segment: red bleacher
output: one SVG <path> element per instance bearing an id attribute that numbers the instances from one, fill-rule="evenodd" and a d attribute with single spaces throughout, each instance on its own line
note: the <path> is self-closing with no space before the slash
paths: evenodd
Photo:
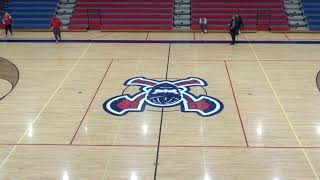
<path id="1" fill-rule="evenodd" d="M 142 0 L 77 0 L 76 7 L 72 16 L 69 29 L 85 29 L 88 27 L 91 29 L 114 30 L 172 30 L 173 4 L 173 0 L 150 0 L 146 1 Z M 239 14 L 243 19 L 245 25 L 243 29 L 246 30 L 289 30 L 287 16 L 284 7 L 284 0 L 192 0 L 192 29 L 196 30 L 200 29 L 198 22 L 200 17 L 208 17 L 208 30 L 227 30 L 229 21 L 233 13 L 234 14 Z"/>
<path id="2" fill-rule="evenodd" d="M 288 22 L 288 18 L 285 11 L 284 6 L 284 0 L 192 0 L 192 29 L 196 30 L 200 29 L 198 22 L 200 17 L 206 17 L 208 21 L 208 30 L 228 30 L 228 24 L 231 18 L 232 14 L 239 14 L 243 19 L 244 25 L 243 29 L 246 30 L 289 30 Z"/>
<path id="3" fill-rule="evenodd" d="M 71 20 L 71 24 L 68 29 L 85 29 L 88 27 L 91 29 L 114 30 L 172 30 L 173 0 L 150 0 L 146 1 L 142 0 L 116 0 L 118 1 L 110 0 L 77 0 L 76 7 L 72 16 Z"/>

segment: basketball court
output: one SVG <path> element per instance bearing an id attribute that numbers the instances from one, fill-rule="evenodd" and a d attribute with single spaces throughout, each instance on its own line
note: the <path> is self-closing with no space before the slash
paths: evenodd
<path id="1" fill-rule="evenodd" d="M 0 102 L 0 179 L 27 179 L 38 180 L 42 179 L 143 180 L 319 180 L 320 172 L 320 113 L 319 109 L 320 101 L 316 78 L 320 67 L 320 34 L 286 33 L 248 33 L 239 35 L 240 43 L 231 47 L 226 41 L 230 39 L 229 34 L 219 33 L 146 33 L 96 32 L 92 31 L 87 33 L 67 32 L 62 35 L 66 42 L 57 43 L 41 41 L 52 37 L 50 32 L 18 32 L 6 41 L 1 36 L 0 51 L 1 61 L 11 62 L 18 71 L 0 68 L 17 84 L 13 89 L 8 79 L 0 79 L 0 95 L 5 96 Z M 123 98 L 146 94 L 150 96 L 152 90 L 163 94 L 172 92 L 184 94 L 182 102 L 165 107 L 162 100 L 151 106 L 151 98 L 146 97 L 145 102 L 140 109 L 131 104 L 131 108 L 118 105 L 117 107 L 128 110 L 126 113 L 113 114 L 106 108 L 106 101 L 110 102 L 116 97 L 128 96 Z M 212 98 L 205 102 L 218 102 L 211 111 L 196 105 L 201 98 Z M 201 85 L 181 85 L 190 77 Z M 144 77 L 141 85 L 128 85 L 138 81 L 129 81 Z M 158 88 L 163 82 L 167 82 L 165 90 Z M 186 97 L 192 97 L 195 105 L 191 106 L 191 100 L 185 101 Z"/>

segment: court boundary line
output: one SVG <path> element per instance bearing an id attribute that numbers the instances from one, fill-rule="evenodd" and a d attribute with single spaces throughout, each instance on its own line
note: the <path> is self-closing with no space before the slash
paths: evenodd
<path id="1" fill-rule="evenodd" d="M 60 43 L 118 43 L 133 44 L 131 43 L 138 44 L 170 44 L 168 43 L 175 44 L 229 44 L 231 40 L 93 40 L 95 39 L 89 40 L 81 40 L 73 39 L 75 40 L 69 39 L 71 40 L 61 40 Z M 236 42 L 239 44 L 320 44 L 320 41 L 318 40 L 311 41 L 307 40 L 284 40 L 280 41 L 272 40 L 240 40 Z M 1 39 L 0 42 L 7 43 L 55 43 L 55 40 L 43 39 L 34 40 L 30 39 L 6 39 L 8 40 Z"/>
<path id="2" fill-rule="evenodd" d="M 228 66 L 226 61 L 224 61 L 225 67 L 228 77 L 230 87 L 232 91 L 233 97 L 234 102 L 237 110 L 237 112 L 240 122 L 243 134 L 245 141 L 247 147 L 251 147 L 250 146 L 248 142 L 248 140 L 245 129 L 241 115 L 240 110 L 237 99 L 236 98 L 235 92 L 232 81 Z"/>
<path id="3" fill-rule="evenodd" d="M 274 88 L 272 83 L 269 77 L 262 64 L 259 60 L 259 58 L 254 48 L 253 48 L 252 44 L 249 44 L 251 49 L 257 60 L 257 62 L 265 77 L 280 107 L 280 108 L 284 115 L 288 123 L 290 128 L 296 139 L 300 147 L 303 147 L 303 145 L 295 129 L 293 124 L 289 118 L 289 117 L 283 106 L 277 93 Z M 300 148 L 306 159 L 313 173 L 317 180 L 320 180 L 318 175 L 310 159 L 308 154 L 305 149 L 306 148 Z"/>
<path id="4" fill-rule="evenodd" d="M 251 59 L 243 59 L 235 60 L 237 59 L 232 60 L 232 59 L 227 60 L 223 59 L 202 59 L 196 60 L 190 59 L 184 60 L 186 59 L 176 59 L 172 62 L 224 62 L 222 61 L 231 62 L 257 62 L 257 60 L 255 59 L 249 60 Z M 317 59 L 311 60 L 304 60 L 298 59 L 300 60 L 281 59 L 265 59 L 263 60 L 259 60 L 262 62 L 316 62 L 320 61 L 320 59 L 316 60 Z M 56 59 L 58 58 L 48 59 L 30 59 L 26 58 L 20 59 L 21 58 L 17 58 L 12 60 L 19 61 L 51 61 L 55 60 L 64 61 L 73 61 L 77 60 L 76 58 Z M 166 58 L 160 59 L 128 59 L 112 58 L 114 62 L 115 61 L 167 61 L 167 59 Z M 103 58 L 99 58 L 101 59 L 83 59 L 80 61 L 104 61 L 107 59 Z"/>
<path id="5" fill-rule="evenodd" d="M 80 63 L 81 60 L 88 51 L 90 48 L 92 44 L 90 43 L 87 47 L 79 57 L 78 59 L 69 70 L 64 77 L 60 82 L 53 93 L 52 93 L 47 101 L 42 107 L 35 117 L 32 121 L 33 122 L 27 124 L 31 124 L 32 127 L 34 125 L 39 118 L 55 96 L 59 91 L 63 85 L 66 80 L 67 80 L 74 70 L 76 66 Z M 1 169 L 11 156 L 15 150 L 17 146 L 16 144 L 11 150 L 9 153 L 1 163 L 0 165 L 0 169 Z M 22 136 L 18 139 L 17 144 L 19 144 L 30 130 L 30 127 L 26 129 Z"/>
<path id="6" fill-rule="evenodd" d="M 106 77 L 106 76 L 108 73 L 113 62 L 113 60 L 111 60 L 108 64 L 107 68 L 95 92 L 83 116 L 74 134 L 69 144 L 73 144 L 74 141 L 84 121 L 91 107 L 93 102 L 95 99 L 98 92 L 99 91 L 102 84 Z"/>

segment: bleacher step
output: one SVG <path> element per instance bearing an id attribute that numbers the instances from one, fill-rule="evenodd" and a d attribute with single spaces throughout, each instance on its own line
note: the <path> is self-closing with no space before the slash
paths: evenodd
<path id="1" fill-rule="evenodd" d="M 173 24 L 174 28 L 191 28 L 191 0 L 174 0 L 174 9 L 173 20 Z"/>

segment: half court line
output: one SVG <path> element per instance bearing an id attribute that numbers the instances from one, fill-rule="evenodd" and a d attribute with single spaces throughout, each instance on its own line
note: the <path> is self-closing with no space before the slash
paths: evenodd
<path id="1" fill-rule="evenodd" d="M 31 126 L 37 121 L 47 107 L 55 96 L 59 90 L 60 90 L 64 83 L 69 77 L 81 60 L 88 51 L 92 44 L 89 44 L 87 47 L 79 57 L 72 67 L 67 73 L 63 79 L 59 84 L 55 90 L 51 95 L 47 101 L 41 109 L 37 114 L 30 124 L 31 124 Z M 12 149 L 0 165 L 0 169 L 1 169 L 11 156 L 15 150 L 17 146 L 18 145 L 14 145 L 14 146 Z M 29 132 L 30 128 L 29 127 L 19 139 L 16 144 L 20 144 L 25 136 Z"/>
<path id="2" fill-rule="evenodd" d="M 277 101 L 290 127 L 300 147 L 313 173 L 317 180 L 320 180 L 318 175 L 307 153 L 301 141 L 296 132 L 292 122 L 291 121 L 282 104 L 279 97 L 274 88 L 272 83 L 259 58 L 256 52 L 251 43 L 249 45 L 256 58 L 260 68 L 262 71 Z"/>
<path id="3" fill-rule="evenodd" d="M 154 180 L 158 179 L 157 178 L 157 173 L 159 162 L 159 156 L 160 150 L 161 138 L 162 132 L 163 120 L 164 112 L 164 108 L 162 107 L 161 113 L 161 117 L 159 130 L 158 141 L 157 147 L 156 160 L 154 166 L 155 164 L 154 175 Z M 168 54 L 167 58 L 167 62 L 166 71 L 165 80 L 168 80 L 168 76 L 170 60 L 171 50 L 171 44 L 169 44 Z"/>

